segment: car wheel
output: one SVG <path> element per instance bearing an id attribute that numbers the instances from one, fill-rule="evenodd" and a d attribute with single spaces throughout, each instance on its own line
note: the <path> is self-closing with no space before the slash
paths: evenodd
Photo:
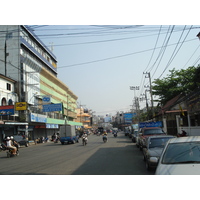
<path id="1" fill-rule="evenodd" d="M 64 142 L 61 142 L 62 145 L 64 145 Z"/>
<path id="2" fill-rule="evenodd" d="M 149 172 L 151 168 L 150 167 L 147 160 L 146 159 L 146 164 L 145 162 L 146 168 Z"/>
<path id="3" fill-rule="evenodd" d="M 77 142 L 74 140 L 71 142 L 74 144 Z"/>
<path id="4" fill-rule="evenodd" d="M 24 145 L 27 147 L 30 145 L 27 143 Z"/>

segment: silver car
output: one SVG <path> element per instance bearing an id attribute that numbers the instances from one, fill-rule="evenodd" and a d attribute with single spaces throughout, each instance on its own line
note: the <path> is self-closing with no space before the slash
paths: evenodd
<path id="1" fill-rule="evenodd" d="M 191 136 L 187 137 L 182 137 L 171 139 L 166 145 L 163 151 L 158 164 L 155 174 L 158 175 L 200 175 L 200 136 Z"/>
<path id="2" fill-rule="evenodd" d="M 143 155 L 146 166 L 146 169 L 149 170 L 157 167 L 158 161 L 163 150 L 168 140 L 174 138 L 174 136 L 168 135 L 163 135 L 161 136 L 151 136 L 147 138 L 146 139 L 145 144 L 143 146 Z"/>

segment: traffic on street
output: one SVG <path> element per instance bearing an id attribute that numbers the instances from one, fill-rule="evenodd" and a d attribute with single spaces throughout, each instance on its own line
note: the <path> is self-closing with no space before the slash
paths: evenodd
<path id="1" fill-rule="evenodd" d="M 19 156 L 8 158 L 5 151 L 0 151 L 0 174 L 3 175 L 151 175 L 155 174 L 155 170 L 146 170 L 142 152 L 137 148 L 135 143 L 133 143 L 131 139 L 125 136 L 123 131 L 117 133 L 117 137 L 114 137 L 114 134 L 108 133 L 106 144 L 103 141 L 103 135 L 90 134 L 88 137 L 88 141 L 87 145 L 82 145 L 82 139 L 80 138 L 78 143 L 72 144 L 66 144 L 62 145 L 60 142 L 56 143 L 50 141 L 46 143 L 42 143 L 37 145 L 33 144 L 28 147 L 22 146 L 19 150 Z"/>

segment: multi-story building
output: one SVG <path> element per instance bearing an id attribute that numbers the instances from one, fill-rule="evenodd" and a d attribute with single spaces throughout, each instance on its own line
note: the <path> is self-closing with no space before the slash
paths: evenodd
<path id="1" fill-rule="evenodd" d="M 4 121 L 4 126 L 13 126 L 14 130 L 10 134 L 16 134 L 19 132 L 29 135 L 30 139 L 34 139 L 37 137 L 48 136 L 59 130 L 59 126 L 65 124 L 78 125 L 82 125 L 75 122 L 76 116 L 76 102 L 78 98 L 68 87 L 57 78 L 57 60 L 55 56 L 34 33 L 28 26 L 16 25 L 2 25 L 0 28 L 0 74 L 1 74 L 15 81 L 16 92 L 19 103 L 26 105 L 25 107 L 19 109 L 14 113 L 17 115 L 13 122 L 9 122 Z M 4 132 L 2 129 L 1 131 L 2 135 Z"/>
<path id="2" fill-rule="evenodd" d="M 83 124 L 83 126 L 85 129 L 92 128 L 91 125 L 91 115 L 89 113 L 88 109 L 85 109 L 81 107 L 82 108 L 77 108 L 77 117 L 76 122 L 78 122 L 82 124 Z"/>

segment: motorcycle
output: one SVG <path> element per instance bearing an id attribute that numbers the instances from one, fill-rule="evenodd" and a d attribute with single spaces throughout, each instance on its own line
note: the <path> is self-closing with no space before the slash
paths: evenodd
<path id="1" fill-rule="evenodd" d="M 54 143 L 59 143 L 57 142 L 61 139 L 57 138 L 54 140 Z"/>
<path id="2" fill-rule="evenodd" d="M 187 137 L 187 134 L 183 129 L 181 134 L 180 135 L 178 132 L 177 137 Z"/>
<path id="3" fill-rule="evenodd" d="M 13 154 L 13 149 L 9 148 L 7 148 L 8 152 L 7 150 L 7 158 L 14 157 L 15 156 L 19 156 L 19 150 L 16 151 L 16 154 Z"/>
<path id="4" fill-rule="evenodd" d="M 0 151 L 8 151 L 6 152 L 7 154 L 8 159 L 9 158 L 15 156 L 19 156 L 19 149 L 17 148 L 16 154 L 13 154 L 13 149 L 8 147 L 6 147 L 6 145 L 2 143 L 0 146 Z"/>
<path id="5" fill-rule="evenodd" d="M 87 139 L 88 141 L 87 137 L 84 137 L 82 138 L 83 146 L 86 146 L 87 144 Z"/>
<path id="6" fill-rule="evenodd" d="M 103 142 L 106 143 L 107 141 L 107 136 L 104 135 L 103 138 Z"/>

